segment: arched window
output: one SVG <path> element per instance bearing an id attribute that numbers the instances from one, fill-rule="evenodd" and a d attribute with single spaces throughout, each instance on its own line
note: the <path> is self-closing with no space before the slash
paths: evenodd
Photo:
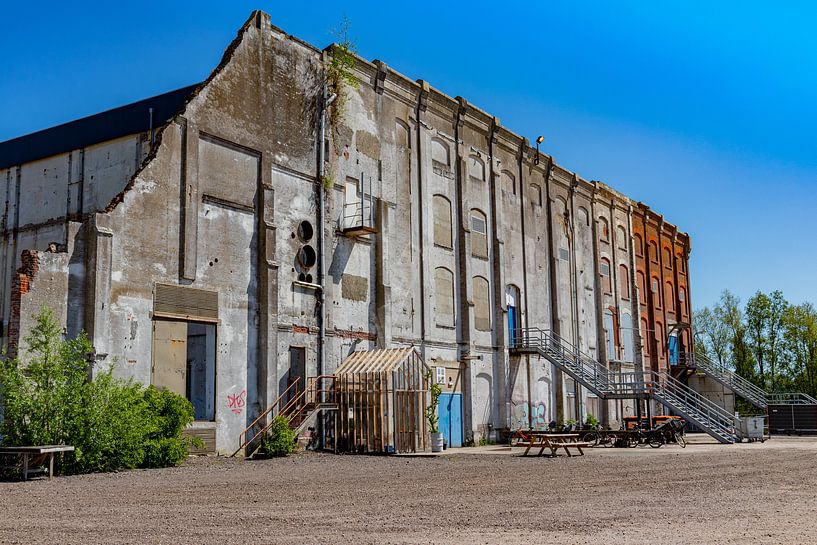
<path id="1" fill-rule="evenodd" d="M 491 331 L 490 306 L 490 296 L 488 280 L 480 276 L 473 277 L 473 292 L 474 314 L 474 320 L 476 329 L 482 331 Z"/>
<path id="2" fill-rule="evenodd" d="M 517 195 L 516 183 L 515 178 L 511 172 L 506 170 L 502 170 L 500 178 L 501 178 L 501 190 L 505 193 L 509 195 Z"/>
<path id="3" fill-rule="evenodd" d="M 530 200 L 532 204 L 538 206 L 542 206 L 542 195 L 541 188 L 538 184 L 532 183 L 530 186 Z"/>
<path id="4" fill-rule="evenodd" d="M 471 245 L 472 255 L 477 257 L 488 258 L 487 219 L 484 213 L 476 209 L 472 209 L 470 213 Z"/>
<path id="5" fill-rule="evenodd" d="M 598 235 L 600 239 L 605 242 L 609 242 L 609 224 L 606 218 L 602 217 L 598 219 Z"/>
<path id="6" fill-rule="evenodd" d="M 590 226 L 590 218 L 588 210 L 584 206 L 579 206 L 577 213 L 577 220 L 581 225 Z"/>
<path id="7" fill-rule="evenodd" d="M 661 286 L 658 277 L 653 276 L 651 284 L 653 303 L 654 308 L 661 308 Z"/>
<path id="8" fill-rule="evenodd" d="M 600 260 L 600 271 L 601 281 L 603 293 L 607 294 L 611 294 L 612 292 L 611 271 L 610 268 L 610 260 L 603 256 Z"/>
<path id="9" fill-rule="evenodd" d="M 403 148 L 411 148 L 411 144 L 410 131 L 408 124 L 398 118 L 395 121 L 395 142 L 398 147 Z"/>
<path id="10" fill-rule="evenodd" d="M 664 357 L 664 346 L 666 342 L 666 339 L 664 331 L 664 325 L 660 322 L 656 322 L 655 328 L 656 344 L 657 353 L 658 357 Z"/>
<path id="11" fill-rule="evenodd" d="M 682 317 L 686 317 L 686 307 L 687 309 L 686 300 L 686 291 L 684 287 L 679 287 L 678 294 L 679 302 L 680 306 L 680 310 Z"/>
<path id="12" fill-rule="evenodd" d="M 654 241 L 649 241 L 649 256 L 650 260 L 654 263 L 659 263 L 658 247 L 657 243 Z"/>
<path id="13" fill-rule="evenodd" d="M 686 265 L 685 260 L 682 254 L 678 254 L 676 257 L 677 268 L 680 272 L 685 273 L 686 271 Z"/>
<path id="14" fill-rule="evenodd" d="M 663 254 L 664 264 L 665 268 L 670 269 L 671 269 L 673 265 L 672 260 L 672 254 L 669 248 L 664 246 L 663 250 Z"/>
<path id="15" fill-rule="evenodd" d="M 648 294 L 646 286 L 646 279 L 645 275 L 643 271 L 637 271 L 637 283 L 639 291 L 639 299 L 641 304 L 646 304 Z"/>
<path id="16" fill-rule="evenodd" d="M 643 250 L 644 252 L 643 244 L 643 240 L 640 234 L 634 234 L 633 238 L 635 246 L 635 251 L 637 256 L 643 256 Z"/>
<path id="17" fill-rule="evenodd" d="M 435 318 L 436 324 L 440 326 L 454 327 L 454 310 L 455 306 L 454 299 L 454 276 L 452 271 L 443 267 L 435 268 L 435 295 L 436 309 Z"/>
<path id="18" fill-rule="evenodd" d="M 450 150 L 448 144 L 441 139 L 436 137 L 431 139 L 431 151 L 432 161 L 446 167 L 450 166 Z"/>
<path id="19" fill-rule="evenodd" d="M 622 250 L 627 250 L 628 246 L 627 235 L 625 228 L 623 226 L 619 225 L 616 230 L 616 236 L 618 248 Z"/>
<path id="20" fill-rule="evenodd" d="M 667 281 L 665 284 L 665 299 L 667 310 L 671 312 L 675 311 L 675 305 L 674 288 L 671 282 Z"/>
<path id="21" fill-rule="evenodd" d="M 630 299 L 630 289 L 629 274 L 628 267 L 623 264 L 619 264 L 619 273 L 618 278 L 620 297 L 623 299 Z"/>
<path id="22" fill-rule="evenodd" d="M 650 352 L 650 333 L 647 320 L 646 318 L 641 318 L 641 334 L 642 354 L 645 356 L 649 356 Z"/>
<path id="23" fill-rule="evenodd" d="M 452 223 L 452 210 L 451 203 L 444 195 L 433 195 L 433 202 L 434 238 L 434 244 L 449 249 L 453 248 Z"/>
<path id="24" fill-rule="evenodd" d="M 469 177 L 474 180 L 479 181 L 485 181 L 485 164 L 483 160 L 479 157 L 475 155 L 469 155 L 467 162 L 467 168 Z"/>

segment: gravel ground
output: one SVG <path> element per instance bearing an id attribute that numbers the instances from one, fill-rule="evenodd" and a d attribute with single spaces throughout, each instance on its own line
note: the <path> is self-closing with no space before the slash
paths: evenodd
<path id="1" fill-rule="evenodd" d="M 437 457 L 380 457 L 303 454 L 284 459 L 255 461 L 220 458 L 193 458 L 180 468 L 79 476 L 26 482 L 0 482 L 0 543 L 221 543 L 583 543 L 616 544 L 817 543 L 815 484 L 817 480 L 817 439 L 774 439 L 764 444 L 716 445 L 699 438 L 687 448 L 592 449 L 585 457 L 521 458 L 517 449 L 490 447 L 453 451 Z"/>

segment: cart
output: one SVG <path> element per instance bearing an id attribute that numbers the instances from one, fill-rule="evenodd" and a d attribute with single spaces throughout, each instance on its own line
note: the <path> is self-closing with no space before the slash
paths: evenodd
<path id="1" fill-rule="evenodd" d="M 736 430 L 737 442 L 741 442 L 745 440 L 748 442 L 754 442 L 759 441 L 764 443 L 767 438 L 765 431 L 765 416 L 740 416 L 736 417 Z"/>

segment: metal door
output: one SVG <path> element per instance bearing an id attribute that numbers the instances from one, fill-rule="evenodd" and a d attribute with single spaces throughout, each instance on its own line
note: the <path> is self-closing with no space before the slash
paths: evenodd
<path id="1" fill-rule="evenodd" d="M 164 320 L 154 320 L 153 347 L 152 384 L 158 388 L 166 388 L 183 396 L 187 396 L 187 383 L 186 379 L 187 363 L 187 332 L 188 326 L 187 322 Z"/>
<path id="2" fill-rule="evenodd" d="M 669 361 L 671 365 L 677 365 L 679 362 L 679 352 L 678 339 L 677 335 L 669 335 L 668 341 L 669 357 Z"/>
<path id="3" fill-rule="evenodd" d="M 446 443 L 448 447 L 461 447 L 463 442 L 462 399 L 462 393 L 441 393 L 439 400 L 438 410 L 439 422 L 439 428 L 443 435 Z"/>

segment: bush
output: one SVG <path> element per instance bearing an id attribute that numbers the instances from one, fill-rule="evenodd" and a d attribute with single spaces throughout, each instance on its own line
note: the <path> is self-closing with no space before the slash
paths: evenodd
<path id="1" fill-rule="evenodd" d="M 193 408 L 190 402 L 177 394 L 114 378 L 112 368 L 98 373 L 89 381 L 90 362 L 93 348 L 84 334 L 73 340 L 62 340 L 59 326 L 50 310 L 44 309 L 37 318 L 37 323 L 25 341 L 28 361 L 25 365 L 15 358 L 0 361 L 0 432 L 3 445 L 69 444 L 75 447 L 75 452 L 63 455 L 60 469 L 64 474 L 177 465 L 186 455 L 190 439 L 183 435 L 183 430 L 193 419 Z"/>
<path id="2" fill-rule="evenodd" d="M 275 457 L 285 456 L 294 452 L 297 450 L 297 435 L 295 431 L 290 428 L 289 422 L 284 416 L 276 416 L 273 420 L 270 428 L 265 435 L 260 451 L 264 455 Z"/>

